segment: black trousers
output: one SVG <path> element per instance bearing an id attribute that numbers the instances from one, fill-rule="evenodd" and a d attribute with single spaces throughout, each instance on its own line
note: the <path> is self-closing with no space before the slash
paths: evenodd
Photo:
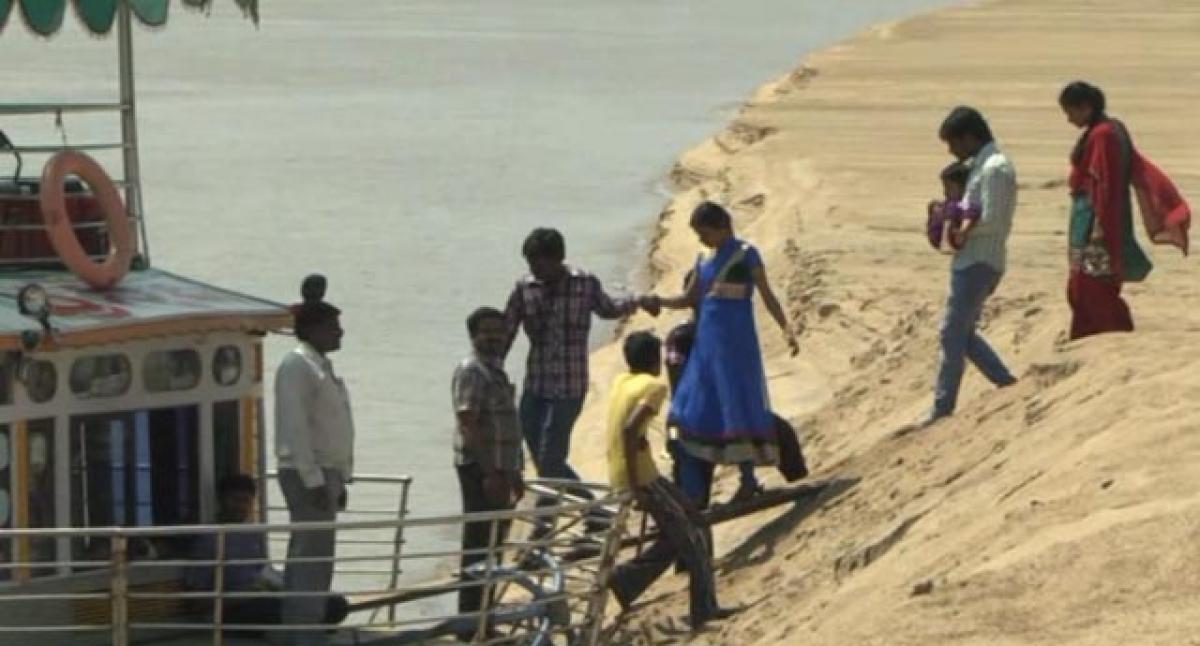
<path id="1" fill-rule="evenodd" d="M 510 504 L 497 504 L 490 502 L 484 492 L 482 467 L 473 463 L 456 467 L 461 490 L 464 513 L 510 510 L 514 507 Z M 476 550 L 484 550 L 489 547 L 493 522 L 471 522 L 464 523 L 462 535 L 462 547 L 463 551 Z M 479 585 L 462 588 L 459 593 L 459 614 L 478 612 L 482 608 L 483 590 L 483 581 Z M 488 560 L 488 554 L 484 552 L 474 554 L 463 554 L 460 563 L 460 569 L 465 572 L 471 565 Z M 496 540 L 498 545 L 505 542 L 510 525 L 510 521 L 499 521 L 497 529 Z M 499 563 L 501 554 L 498 550 L 495 554 L 495 563 Z"/>
<path id="2" fill-rule="evenodd" d="M 678 558 L 686 563 L 690 581 L 690 612 L 693 617 L 702 616 L 717 607 L 714 577 L 711 565 L 708 525 L 694 504 L 677 487 L 661 477 L 635 491 L 635 495 L 647 513 L 654 518 L 659 534 L 655 542 L 635 558 L 616 567 L 610 579 L 610 586 L 621 601 L 623 606 L 629 606 Z"/>
<path id="3" fill-rule="evenodd" d="M 279 598 L 258 598 L 254 599 L 230 600 L 223 603 L 223 623 L 232 624 L 277 624 L 281 622 L 281 603 Z M 334 625 L 342 622 L 348 614 L 348 601 L 344 596 L 334 594 L 327 598 L 322 623 Z"/>
<path id="4" fill-rule="evenodd" d="M 258 635 L 265 631 L 246 631 L 238 629 L 238 625 L 278 625 L 282 623 L 282 599 L 277 597 L 259 597 L 261 598 L 227 599 L 222 602 L 222 625 L 230 632 Z M 322 623 L 333 625 L 341 623 L 348 615 L 349 607 L 348 601 L 344 596 L 333 594 L 326 599 Z M 206 622 L 213 619 L 212 603 L 201 604 L 197 610 Z"/>

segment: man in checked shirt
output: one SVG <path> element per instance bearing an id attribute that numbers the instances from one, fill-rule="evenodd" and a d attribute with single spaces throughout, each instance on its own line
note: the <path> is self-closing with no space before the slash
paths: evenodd
<path id="1" fill-rule="evenodd" d="M 616 319 L 633 313 L 640 306 L 653 316 L 659 313 L 657 296 L 645 295 L 634 298 L 611 298 L 594 275 L 565 263 L 565 241 L 556 229 L 536 228 L 525 239 L 522 250 L 530 273 L 518 280 L 508 300 L 505 312 L 509 349 L 519 329 L 523 327 L 530 343 L 525 379 L 519 410 L 522 429 L 530 454 L 541 477 L 579 480 L 579 476 L 567 462 L 572 429 L 581 409 L 588 386 L 588 338 L 593 314 L 605 319 Z"/>
<path id="2" fill-rule="evenodd" d="M 454 445 L 455 463 L 461 489 L 464 513 L 511 510 L 523 493 L 521 435 L 515 405 L 515 390 L 504 371 L 502 354 L 506 347 L 506 323 L 501 311 L 481 306 L 466 319 L 473 352 L 456 367 L 452 383 L 452 399 L 457 421 Z M 465 575 L 473 565 L 487 560 L 489 553 L 498 561 L 502 552 L 494 549 L 505 542 L 510 525 L 508 521 L 478 521 L 464 524 L 462 536 L 463 555 L 459 566 Z M 477 584 L 459 589 L 459 613 L 476 613 L 482 608 L 484 577 L 474 577 Z"/>

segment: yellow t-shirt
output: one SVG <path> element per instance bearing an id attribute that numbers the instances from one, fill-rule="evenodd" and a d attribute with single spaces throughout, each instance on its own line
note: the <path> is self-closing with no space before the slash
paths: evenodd
<path id="1" fill-rule="evenodd" d="M 615 492 L 629 488 L 622 428 L 631 414 L 639 404 L 644 404 L 657 413 L 666 398 L 667 386 L 652 375 L 643 373 L 624 373 L 616 377 L 611 390 L 607 426 L 607 454 L 610 484 Z M 659 475 L 648 448 L 643 446 L 636 449 L 635 473 L 640 484 L 646 484 Z M 645 438 L 649 425 L 649 418 L 637 431 L 638 437 Z"/>

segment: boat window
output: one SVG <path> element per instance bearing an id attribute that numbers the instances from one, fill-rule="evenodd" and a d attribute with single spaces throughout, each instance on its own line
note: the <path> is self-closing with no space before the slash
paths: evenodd
<path id="1" fill-rule="evenodd" d="M 53 399 L 57 389 L 57 369 L 53 362 L 45 360 L 34 360 L 29 362 L 22 368 L 23 372 L 21 377 L 30 400 L 35 403 L 44 403 Z"/>
<path id="2" fill-rule="evenodd" d="M 213 404 L 213 430 L 215 482 L 219 482 L 223 477 L 241 473 L 240 426 L 240 410 L 239 401 L 235 400 L 217 402 Z"/>
<path id="3" fill-rule="evenodd" d="M 198 406 L 189 406 L 72 417 L 70 421 L 71 525 L 79 527 L 172 525 L 195 523 L 199 521 Z M 106 560 L 109 556 L 109 541 L 104 538 L 82 538 L 73 540 L 72 560 Z M 135 557 L 168 557 L 182 553 L 179 538 L 152 541 L 131 548 Z"/>
<path id="4" fill-rule="evenodd" d="M 16 352 L 8 352 L 3 355 L 4 362 L 0 368 L 0 405 L 8 405 L 12 403 L 12 386 L 14 374 L 14 367 L 19 365 L 20 354 Z"/>
<path id="5" fill-rule="evenodd" d="M 71 369 L 69 382 L 72 393 L 84 399 L 112 397 L 121 395 L 128 391 L 133 376 L 129 358 L 122 354 L 105 354 L 81 357 L 74 362 Z"/>
<path id="6" fill-rule="evenodd" d="M 52 528 L 56 526 L 56 497 L 54 459 L 54 417 L 28 421 L 27 429 L 27 461 L 29 472 L 28 483 L 28 528 Z M 56 562 L 56 539 L 50 538 L 31 538 L 30 543 L 30 562 Z M 33 568 L 32 575 L 36 577 L 56 574 L 55 567 Z"/>
<path id="7" fill-rule="evenodd" d="M 213 377 L 217 384 L 227 386 L 235 384 L 240 378 L 242 371 L 242 356 L 239 348 L 232 345 L 220 346 L 215 352 L 212 365 Z"/>
<path id="8" fill-rule="evenodd" d="M 146 355 L 143 366 L 145 388 L 149 392 L 163 392 L 193 389 L 199 382 L 201 373 L 201 358 L 197 351 L 189 349 L 150 352 Z"/>
<path id="9" fill-rule="evenodd" d="M 0 425 L 0 529 L 11 529 L 13 512 L 10 495 L 11 487 L 11 462 L 8 425 Z M 12 548 L 12 539 L 0 539 L 0 564 L 7 564 L 11 562 Z M 0 581 L 8 581 L 11 576 L 11 571 L 6 567 L 0 569 Z"/>

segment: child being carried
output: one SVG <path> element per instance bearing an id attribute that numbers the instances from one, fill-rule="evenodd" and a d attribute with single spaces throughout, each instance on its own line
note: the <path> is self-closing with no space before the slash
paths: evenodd
<path id="1" fill-rule="evenodd" d="M 981 210 L 979 205 L 970 203 L 965 196 L 970 169 L 966 164 L 955 162 L 944 168 L 940 174 L 944 192 L 944 200 L 931 200 L 927 209 L 927 238 L 932 247 L 940 250 L 944 240 L 955 250 L 960 249 L 965 239 L 962 235 L 964 222 L 979 220 Z"/>

